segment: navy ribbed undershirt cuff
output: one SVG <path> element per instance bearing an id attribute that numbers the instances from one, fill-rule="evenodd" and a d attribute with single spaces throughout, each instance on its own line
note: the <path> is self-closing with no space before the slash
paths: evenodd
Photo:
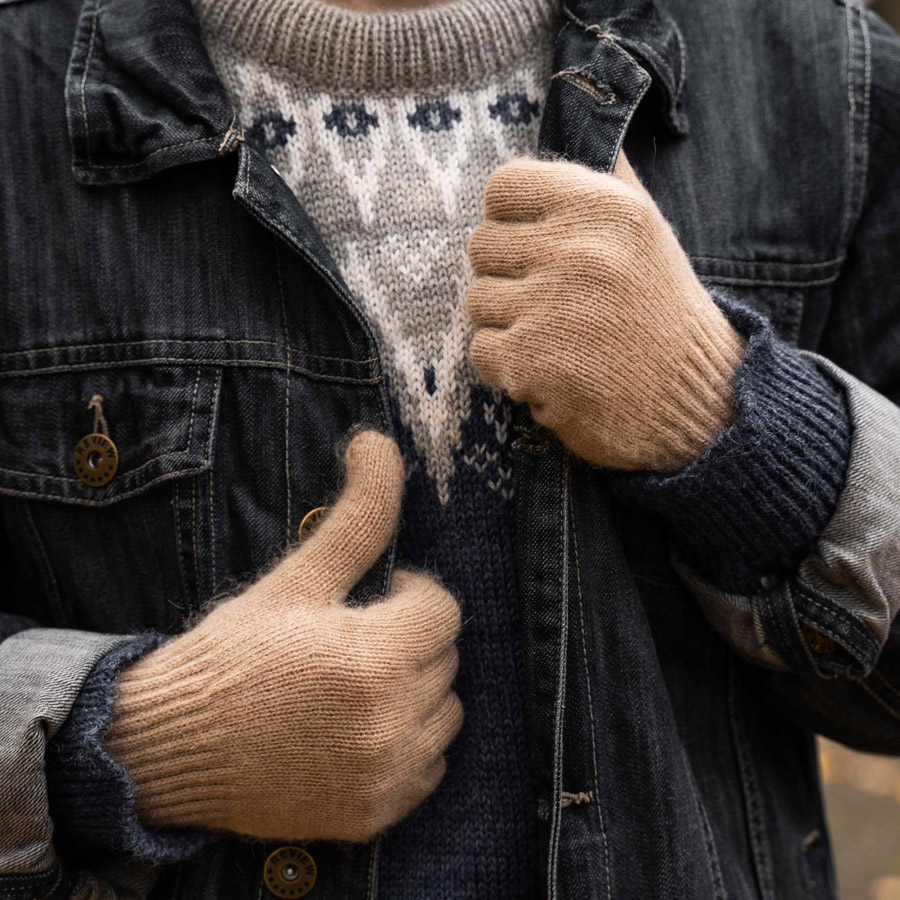
<path id="1" fill-rule="evenodd" d="M 810 359 L 775 336 L 769 321 L 720 292 L 711 294 L 736 329 L 747 339 L 745 356 L 735 378 L 736 414 L 734 421 L 700 458 L 675 474 L 618 474 L 613 477 L 614 489 L 622 497 L 664 517 L 671 527 L 671 538 L 677 556 L 707 581 L 726 591 L 749 595 L 793 574 L 802 558 L 810 552 L 834 511 L 844 483 L 849 457 L 852 431 L 844 392 Z"/>
<path id="2" fill-rule="evenodd" d="M 108 653 L 98 662 L 85 682 L 65 723 L 48 746 L 46 765 L 51 817 L 54 822 L 57 844 L 71 851 L 101 850 L 128 853 L 144 861 L 159 864 L 178 862 L 192 855 L 212 839 L 210 833 L 197 829 L 162 829 L 143 825 L 138 817 L 134 787 L 127 770 L 106 748 L 104 736 L 113 716 L 118 675 L 127 666 L 158 646 L 165 639 L 159 634 L 146 634 L 119 646 Z"/>

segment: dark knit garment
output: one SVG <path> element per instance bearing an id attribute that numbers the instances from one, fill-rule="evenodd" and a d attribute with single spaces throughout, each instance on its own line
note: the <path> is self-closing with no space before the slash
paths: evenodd
<path id="1" fill-rule="evenodd" d="M 766 318 L 734 301 L 726 292 L 712 290 L 713 297 L 747 342 L 744 360 L 736 376 L 737 415 L 733 423 L 698 460 L 673 475 L 652 474 L 616 475 L 613 481 L 616 492 L 628 502 L 661 514 L 670 525 L 671 541 L 678 556 L 701 576 L 723 590 L 750 595 L 792 574 L 803 557 L 809 553 L 834 510 L 844 483 L 851 442 L 849 414 L 843 392 L 812 360 L 777 338 Z"/>
<path id="2" fill-rule="evenodd" d="M 158 646 L 164 639 L 162 635 L 145 634 L 112 650 L 97 663 L 79 694 L 68 718 L 47 749 L 46 758 L 50 811 L 57 835 L 57 847 L 63 852 L 75 853 L 100 849 L 130 853 L 139 859 L 160 864 L 184 859 L 211 841 L 211 836 L 206 832 L 175 829 L 160 829 L 140 824 L 136 808 L 136 798 L 128 772 L 106 749 L 104 735 L 112 719 L 117 677 L 122 670 Z"/>
<path id="3" fill-rule="evenodd" d="M 410 462 L 399 548 L 400 564 L 436 573 L 461 604 L 463 627 L 460 642 L 460 670 L 455 684 L 467 717 L 461 734 L 449 750 L 447 774 L 437 792 L 386 836 L 380 866 L 381 897 L 422 897 L 424 885 L 446 884 L 446 898 L 514 898 L 539 896 L 536 835 L 537 818 L 528 769 L 520 687 L 519 614 L 514 582 L 509 406 L 486 389 L 473 390 L 473 414 L 462 430 L 462 449 L 457 451 L 449 503 L 442 505 L 407 430 L 398 431 L 405 458 Z"/>

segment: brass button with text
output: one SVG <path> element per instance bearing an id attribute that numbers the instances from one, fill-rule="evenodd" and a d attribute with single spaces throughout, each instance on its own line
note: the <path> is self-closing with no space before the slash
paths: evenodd
<path id="1" fill-rule="evenodd" d="M 301 847 L 287 846 L 275 850 L 265 861 L 263 874 L 265 883 L 269 891 L 279 897 L 290 898 L 300 898 L 312 890 L 317 878 L 317 866 L 311 854 Z"/>
<path id="2" fill-rule="evenodd" d="M 96 432 L 87 435 L 78 442 L 75 449 L 73 461 L 75 473 L 84 484 L 93 487 L 99 487 L 108 483 L 116 474 L 119 460 L 117 448 L 109 437 L 101 433 Z"/>
<path id="3" fill-rule="evenodd" d="M 328 506 L 322 506 L 310 510 L 303 518 L 299 526 L 298 533 L 298 539 L 302 540 L 312 532 L 329 510 Z"/>

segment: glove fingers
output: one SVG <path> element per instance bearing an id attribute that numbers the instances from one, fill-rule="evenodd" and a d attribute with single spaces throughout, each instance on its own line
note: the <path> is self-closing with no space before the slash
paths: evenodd
<path id="1" fill-rule="evenodd" d="M 504 164 L 491 175 L 485 190 L 485 219 L 508 222 L 525 222 L 537 220 L 559 206 L 559 194 L 557 185 L 560 163 L 521 157 Z"/>
<path id="2" fill-rule="evenodd" d="M 484 276 L 476 279 L 470 287 L 467 300 L 469 317 L 476 326 L 505 328 L 511 325 L 517 319 L 533 300 L 534 286 L 528 279 L 501 278 L 493 276 Z"/>
<path id="3" fill-rule="evenodd" d="M 295 555 L 296 563 L 319 596 L 330 602 L 339 602 L 375 563 L 390 544 L 397 526 L 401 507 L 404 479 L 402 458 L 395 442 L 390 438 L 374 431 L 366 431 L 357 435 L 348 446 L 345 456 L 345 486 L 333 509 Z"/>
<path id="4" fill-rule="evenodd" d="M 547 255 L 551 248 L 553 240 L 553 233 L 546 223 L 517 222 L 513 223 L 488 220 L 478 226 L 473 233 L 468 246 L 468 253 L 471 266 L 476 276 L 490 275 L 511 278 L 522 278 Z"/>

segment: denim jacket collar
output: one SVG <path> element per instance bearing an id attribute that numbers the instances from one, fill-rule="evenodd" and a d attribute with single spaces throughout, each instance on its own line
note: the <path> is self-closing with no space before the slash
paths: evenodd
<path id="1" fill-rule="evenodd" d="M 75 179 L 84 184 L 114 184 L 144 180 L 164 168 L 227 154 L 240 137 L 235 112 L 202 44 L 198 23 L 188 0 L 85 0 L 80 14 L 66 79 L 66 105 Z"/>
<path id="2" fill-rule="evenodd" d="M 209 159 L 229 153 L 242 138 L 240 123 L 204 48 L 197 20 L 188 0 L 85 0 L 80 14 L 66 80 L 66 102 L 74 178 L 83 184 L 100 185 L 141 181 L 170 166 Z M 680 107 L 685 81 L 685 51 L 683 38 L 673 19 L 651 0 L 566 0 L 560 40 L 567 24 L 600 38 L 616 42 L 646 68 L 658 89 L 663 117 L 674 133 L 686 132 L 686 121 Z"/>
<path id="3" fill-rule="evenodd" d="M 616 42 L 639 61 L 651 76 L 665 122 L 675 134 L 687 134 L 687 119 L 682 107 L 686 78 L 686 49 L 683 35 L 671 15 L 652 0 L 566 0 L 562 12 L 569 22 L 600 38 Z"/>

